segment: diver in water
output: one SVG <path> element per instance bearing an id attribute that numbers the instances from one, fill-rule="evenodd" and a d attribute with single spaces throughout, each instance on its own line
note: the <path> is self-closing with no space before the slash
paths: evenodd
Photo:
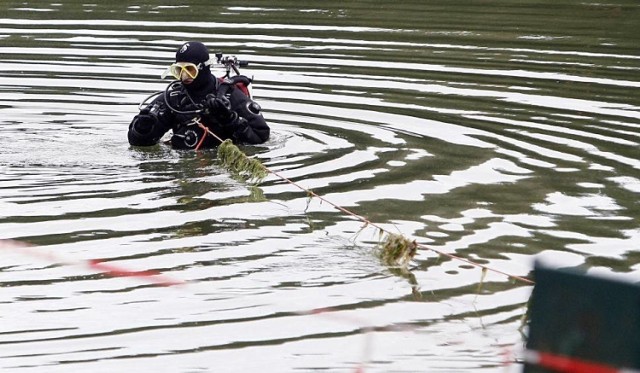
<path id="1" fill-rule="evenodd" d="M 206 46 L 199 42 L 191 41 L 182 45 L 176 53 L 176 62 L 170 66 L 163 76 L 171 75 L 177 79 L 136 115 L 129 126 L 128 139 L 130 144 L 136 146 L 149 146 L 157 144 L 164 134 L 172 130 L 171 145 L 178 149 L 197 149 L 217 146 L 221 143 L 216 136 L 223 140 L 230 139 L 235 143 L 257 144 L 265 142 L 269 137 L 270 129 L 262 115 L 260 106 L 250 98 L 247 88 L 251 81 L 248 77 L 239 75 L 229 79 L 220 79 L 213 76 L 210 70 L 211 61 Z"/>

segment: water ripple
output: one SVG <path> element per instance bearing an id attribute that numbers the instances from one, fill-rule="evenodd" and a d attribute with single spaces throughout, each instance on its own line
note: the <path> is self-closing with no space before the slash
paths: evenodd
<path id="1" fill-rule="evenodd" d="M 125 131 L 141 100 L 167 85 L 158 78 L 181 41 L 199 39 L 216 49 L 251 61 L 242 72 L 255 77 L 253 92 L 274 132 L 267 144 L 242 147 L 273 170 L 384 227 L 414 237 L 419 243 L 516 275 L 527 275 L 535 259 L 638 281 L 640 274 L 633 244 L 638 238 L 637 213 L 640 111 L 636 28 L 626 26 L 637 6 L 605 8 L 598 4 L 559 4 L 556 10 L 511 5 L 494 14 L 474 5 L 398 4 L 384 15 L 361 2 L 337 7 L 319 1 L 294 9 L 280 1 L 267 7 L 207 6 L 193 2 L 177 6 L 72 3 L 37 6 L 13 3 L 0 21 L 0 65 L 6 73 L 0 78 L 0 142 L 0 239 L 17 239 L 39 245 L 21 250 L 1 249 L 0 346 L 2 371 L 124 370 L 132 366 L 175 371 L 317 370 L 349 371 L 366 362 L 367 372 L 433 370 L 503 372 L 503 350 L 523 344 L 518 329 L 531 290 L 493 272 L 484 277 L 478 269 L 422 249 L 407 271 L 382 265 L 374 254 L 379 232 L 273 176 L 256 188 L 220 168 L 212 150 L 195 154 L 173 150 L 165 144 L 147 149 L 130 148 Z M 184 285 L 165 288 L 135 276 L 113 277 L 89 265 L 94 261 L 135 273 L 154 271 Z M 191 12 L 214 12 L 221 18 L 194 23 Z M 599 30 L 617 30 L 600 37 Z"/>

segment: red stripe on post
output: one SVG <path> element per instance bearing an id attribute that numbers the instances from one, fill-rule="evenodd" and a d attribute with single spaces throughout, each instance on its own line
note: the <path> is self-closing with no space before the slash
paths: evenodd
<path id="1" fill-rule="evenodd" d="M 639 372 L 636 370 L 630 370 L 613 367 L 609 365 L 568 356 L 559 355 L 546 352 L 530 351 L 526 351 L 525 356 L 525 362 L 545 368 L 564 373 L 618 373 L 623 372 L 630 373 Z"/>

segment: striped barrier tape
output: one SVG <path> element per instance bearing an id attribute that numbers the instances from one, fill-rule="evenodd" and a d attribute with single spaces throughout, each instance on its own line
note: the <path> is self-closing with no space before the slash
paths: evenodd
<path id="1" fill-rule="evenodd" d="M 49 262 L 67 265 L 78 265 L 87 267 L 112 277 L 131 277 L 140 279 L 152 284 L 162 286 L 184 285 L 185 281 L 172 278 L 154 270 L 134 271 L 112 264 L 108 264 L 105 260 L 95 259 L 84 260 L 70 259 L 66 259 L 59 255 L 37 249 L 36 246 L 20 241 L 5 239 L 0 239 L 0 250 L 5 249 L 13 249 L 20 253 L 49 261 Z"/>

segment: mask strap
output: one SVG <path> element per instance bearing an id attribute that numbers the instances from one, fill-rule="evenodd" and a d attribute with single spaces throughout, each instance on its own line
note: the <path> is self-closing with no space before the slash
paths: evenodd
<path id="1" fill-rule="evenodd" d="M 208 60 L 202 63 L 201 64 L 203 68 L 209 66 L 213 65 L 214 63 L 215 62 L 211 59 Z"/>

